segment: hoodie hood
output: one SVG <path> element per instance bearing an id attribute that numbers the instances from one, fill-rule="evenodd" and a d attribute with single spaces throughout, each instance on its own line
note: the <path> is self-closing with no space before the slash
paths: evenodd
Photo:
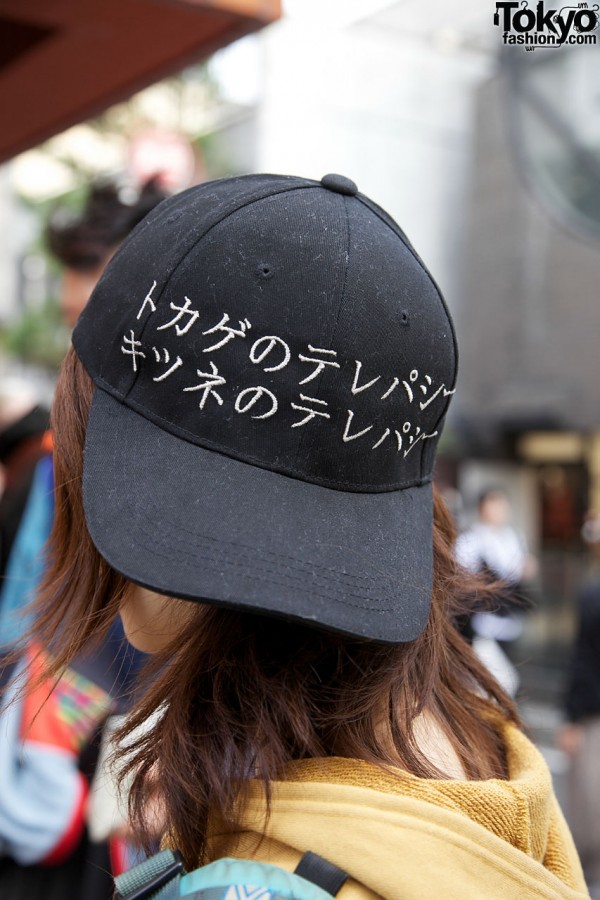
<path id="1" fill-rule="evenodd" d="M 214 840 L 211 855 L 255 858 L 293 870 L 303 853 L 310 849 L 350 873 L 351 878 L 337 896 L 342 900 L 369 900 L 376 897 L 416 900 L 442 895 L 447 900 L 504 900 L 508 898 L 562 900 L 588 897 L 581 867 L 569 832 L 553 792 L 550 774 L 539 752 L 518 729 L 508 724 L 505 729 L 509 779 L 476 781 L 422 779 L 400 770 L 384 770 L 365 762 L 336 758 L 296 762 L 286 774 L 286 780 L 274 784 L 270 817 L 265 827 L 265 802 L 260 786 L 253 786 L 237 835 Z"/>

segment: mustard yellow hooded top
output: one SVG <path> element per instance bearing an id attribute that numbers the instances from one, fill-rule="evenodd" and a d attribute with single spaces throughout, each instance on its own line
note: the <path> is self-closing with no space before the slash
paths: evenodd
<path id="1" fill-rule="evenodd" d="M 351 878 L 337 895 L 342 900 L 370 900 L 381 897 L 391 900 L 535 900 L 574 900 L 588 896 L 576 851 L 553 792 L 550 774 L 540 753 L 516 727 L 505 726 L 509 780 L 470 781 L 423 779 L 401 771 L 387 772 L 365 762 L 336 758 L 295 762 L 285 780 L 274 784 L 272 810 L 262 842 L 265 804 L 260 787 L 251 790 L 249 804 L 240 822 L 240 833 L 226 839 L 213 839 L 213 855 L 257 859 L 293 870 L 304 852 L 312 850 L 350 873 Z"/>

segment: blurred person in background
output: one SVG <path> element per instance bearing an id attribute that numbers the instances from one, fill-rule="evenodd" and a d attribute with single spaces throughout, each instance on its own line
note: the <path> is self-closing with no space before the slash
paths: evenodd
<path id="1" fill-rule="evenodd" d="M 79 655 L 55 685 L 47 680 L 6 704 L 0 715 L 0 894 L 4 900 L 84 898 L 88 900 L 108 900 L 112 893 L 111 871 L 117 873 L 130 864 L 129 847 L 115 836 L 124 831 L 110 786 L 96 771 L 101 731 L 109 716 L 125 711 L 132 677 L 140 665 L 142 656 L 126 644 L 120 623 L 116 622 L 98 647 Z M 47 233 L 48 247 L 65 267 L 60 302 L 68 326 L 75 324 L 107 262 L 130 231 L 165 196 L 153 180 L 124 201 L 116 184 L 105 183 L 91 187 L 82 215 L 76 218 L 60 209 L 52 216 Z M 54 511 L 52 445 L 50 432 L 46 432 L 43 444 L 38 440 L 37 466 L 31 466 L 30 489 L 24 499 L 19 527 L 14 537 L 0 589 L 0 685 L 15 673 L 14 663 L 1 666 L 1 657 L 24 641 L 30 622 L 28 605 L 35 595 L 45 569 L 44 549 L 52 523 Z M 29 639 L 18 667 L 33 682 L 39 673 L 39 662 L 32 664 L 40 647 Z M 94 777 L 105 785 L 90 795 L 90 785 Z M 42 435 L 48 426 L 44 419 Z"/>
<path id="2" fill-rule="evenodd" d="M 486 488 L 479 496 L 476 522 L 458 537 L 456 548 L 457 561 L 471 572 L 484 574 L 501 584 L 496 611 L 475 612 L 463 626 L 464 635 L 472 641 L 475 651 L 511 696 L 515 696 L 519 683 L 518 673 L 499 643 L 511 643 L 521 635 L 522 623 L 513 611 L 523 607 L 523 584 L 529 582 L 537 573 L 537 561 L 529 553 L 524 539 L 511 524 L 512 511 L 508 495 L 501 486 Z"/>
<path id="3" fill-rule="evenodd" d="M 582 529 L 582 536 L 589 550 L 589 570 L 578 594 L 578 630 L 573 648 L 565 700 L 566 722 L 558 735 L 558 745 L 570 758 L 570 766 L 566 812 L 581 859 L 591 895 L 595 900 L 600 900 L 600 512 L 589 511 Z"/>
<path id="4" fill-rule="evenodd" d="M 60 208 L 51 216 L 46 236 L 49 250 L 64 266 L 60 303 L 63 316 L 67 324 L 73 328 L 109 260 L 128 234 L 166 195 L 161 189 L 156 179 L 150 179 L 138 193 L 132 189 L 120 189 L 114 182 L 105 182 L 92 186 L 82 216 L 74 216 L 70 211 Z"/>
<path id="5" fill-rule="evenodd" d="M 11 518 L 10 534 L 7 525 L 2 547 L 3 566 L 0 573 L 6 576 L 0 583 L 0 647 L 16 643 L 28 627 L 29 621 L 22 611 L 34 594 L 43 570 L 43 547 L 49 534 L 53 513 L 53 476 L 51 460 L 51 434 L 45 433 L 49 425 L 47 412 L 35 408 L 0 437 L 0 454 L 15 441 L 10 437 L 15 433 L 28 435 L 34 425 L 38 431 L 19 443 L 19 459 L 31 460 L 28 478 L 17 474 L 10 479 L 5 496 L 13 482 L 20 502 L 19 519 L 15 524 L 16 509 Z M 82 213 L 78 216 L 59 207 L 51 217 L 46 236 L 49 249 L 64 266 L 60 303 L 64 318 L 69 328 L 74 326 L 106 264 L 125 237 L 165 195 L 152 179 L 138 193 L 130 194 L 123 200 L 118 186 L 111 181 L 92 186 Z M 18 472 L 26 467 L 21 461 Z M 4 503 L 4 498 L 0 503 L 0 514 Z"/>

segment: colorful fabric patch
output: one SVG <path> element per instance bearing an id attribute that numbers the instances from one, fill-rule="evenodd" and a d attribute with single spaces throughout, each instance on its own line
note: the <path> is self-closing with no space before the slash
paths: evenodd
<path id="1" fill-rule="evenodd" d="M 68 669 L 56 684 L 49 678 L 43 678 L 44 666 L 44 654 L 32 645 L 28 653 L 28 682 L 34 687 L 27 691 L 24 698 L 21 736 L 24 740 L 62 749 L 76 755 L 92 735 L 97 726 L 108 714 L 113 702 L 109 694 L 84 676 Z"/>
<path id="2" fill-rule="evenodd" d="M 54 692 L 57 716 L 70 730 L 79 749 L 85 743 L 101 721 L 106 717 L 111 706 L 111 700 L 110 695 L 84 676 L 69 670 L 58 684 Z"/>

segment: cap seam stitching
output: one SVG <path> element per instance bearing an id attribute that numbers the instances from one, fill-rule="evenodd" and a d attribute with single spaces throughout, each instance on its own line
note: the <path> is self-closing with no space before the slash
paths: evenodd
<path id="1" fill-rule="evenodd" d="M 349 593 L 343 596 L 337 596 L 333 593 L 327 592 L 327 586 L 309 592 L 314 596 L 338 603 L 348 607 L 365 610 L 381 614 L 398 612 L 398 608 L 390 607 L 382 607 L 349 602 L 345 597 L 347 596 L 371 602 L 389 603 L 391 598 L 387 596 L 378 601 L 375 597 L 353 593 Z M 299 583 L 302 587 L 306 586 L 306 576 L 299 573 L 298 575 L 263 567 L 262 572 L 266 574 L 267 578 L 261 578 L 260 574 L 253 574 L 248 572 L 248 566 L 244 563 L 238 563 L 234 560 L 227 560 L 227 565 L 233 568 L 241 569 L 246 576 L 258 580 L 266 580 L 275 585 L 279 584 L 283 587 L 289 587 L 289 583 Z M 164 559 L 177 559 L 184 561 L 189 560 L 189 555 L 183 553 L 174 548 L 164 553 L 154 544 L 146 548 Z M 218 563 L 210 560 L 203 560 L 208 568 L 218 572 L 221 568 Z M 142 534 L 149 538 L 156 537 L 140 524 L 138 527 Z M 283 579 L 283 584 L 275 580 L 272 576 Z"/>
<path id="2" fill-rule="evenodd" d="M 176 531 L 188 535 L 196 541 L 201 540 L 221 546 L 225 545 L 232 548 L 241 549 L 241 553 L 256 553 L 264 557 L 272 556 L 274 560 L 270 564 L 277 566 L 277 559 L 287 559 L 287 564 L 300 571 L 304 568 L 320 569 L 325 573 L 331 573 L 331 575 L 325 574 L 318 576 L 324 579 L 336 580 L 345 578 L 373 583 L 377 581 L 391 581 L 388 576 L 381 575 L 373 576 L 348 574 L 339 570 L 316 563 L 302 560 L 285 552 L 277 552 L 261 549 L 255 546 L 219 538 L 214 538 L 209 535 L 200 535 L 165 517 L 155 504 L 150 501 L 147 508 L 151 508 L 161 516 L 161 521 L 171 526 Z M 138 504 L 137 508 L 141 509 Z"/>
<path id="3" fill-rule="evenodd" d="M 197 237 L 177 263 L 164 283 L 156 302 L 157 309 L 167 287 L 181 266 L 196 247 L 199 242 L 203 240 L 213 229 L 227 220 L 231 216 L 256 202 L 267 199 L 290 191 L 317 187 L 316 183 L 300 185 L 288 186 L 279 190 L 266 194 L 261 197 L 255 197 L 237 206 L 213 224 Z M 134 373 L 134 377 L 124 396 L 128 397 L 131 392 L 135 387 L 142 370 L 140 366 L 139 372 Z M 150 321 L 151 315 L 147 315 L 146 319 L 140 331 L 140 340 L 144 337 L 146 329 Z"/>
<path id="4" fill-rule="evenodd" d="M 391 598 L 387 595 L 379 599 L 366 593 L 356 593 L 351 591 L 351 586 L 339 583 L 341 597 L 336 596 L 336 589 L 334 585 L 323 584 L 319 585 L 320 590 L 330 591 L 333 599 L 344 602 L 346 596 L 377 603 L 389 603 Z M 238 553 L 239 561 L 228 557 L 225 561 L 216 551 L 206 548 L 202 551 L 203 563 L 206 561 L 205 552 L 209 558 L 208 565 L 213 559 L 217 566 L 224 563 L 233 568 L 238 568 L 245 572 L 249 571 L 247 563 L 253 561 L 253 557 L 241 551 Z M 274 574 L 289 581 L 299 582 L 302 587 L 306 586 L 306 574 L 300 570 L 289 572 L 273 563 L 263 560 L 260 569 L 267 574 Z M 168 550 L 168 559 L 173 555 L 177 555 L 183 560 L 189 559 L 189 555 L 178 549 Z M 154 535 L 146 528 L 140 526 L 140 532 L 151 539 Z M 159 549 L 153 548 L 157 552 L 162 555 Z M 326 580 L 323 576 L 316 576 L 321 579 Z M 362 590 L 358 584 L 354 586 Z M 325 593 L 320 596 L 327 596 Z"/>
<path id="5" fill-rule="evenodd" d="M 335 342 L 339 322 L 344 304 L 348 274 L 350 253 L 350 223 L 347 206 L 347 197 L 342 194 L 342 200 L 346 223 L 346 254 L 344 274 L 336 316 L 328 346 L 328 349 L 331 350 Z M 299 444 L 294 461 L 294 467 L 297 463 L 301 452 L 306 442 L 306 437 L 304 433 Z M 319 398 L 320 394 L 321 384 L 325 374 L 324 370 L 318 379 L 314 393 L 315 397 Z M 315 443 L 314 435 L 312 442 L 309 446 L 309 452 Z"/>
<path id="6" fill-rule="evenodd" d="M 455 391 L 458 374 L 458 363 L 459 359 L 457 338 L 452 318 L 443 295 L 436 281 L 418 253 L 395 222 L 396 229 L 380 214 L 375 205 L 368 202 L 369 198 L 357 194 L 358 200 L 399 238 L 407 249 L 415 258 L 425 275 L 430 279 L 448 322 L 452 337 L 454 361 L 454 376 L 451 389 Z M 448 396 L 442 411 L 436 422 L 436 428 L 442 422 L 448 411 L 450 403 L 450 396 Z M 424 451 L 425 449 L 423 443 L 420 450 L 420 472 L 422 477 Z"/>

